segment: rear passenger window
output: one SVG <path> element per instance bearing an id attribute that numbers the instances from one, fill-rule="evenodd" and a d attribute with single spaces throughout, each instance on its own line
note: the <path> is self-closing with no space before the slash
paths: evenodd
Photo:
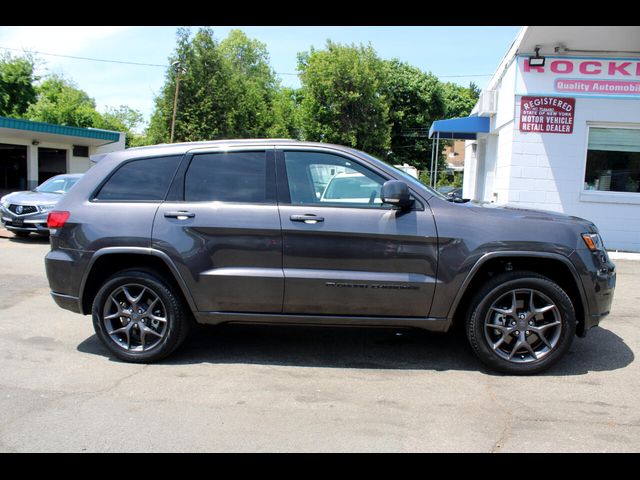
<path id="1" fill-rule="evenodd" d="M 269 203 L 271 183 L 275 186 L 275 182 L 267 172 L 266 152 L 262 151 L 244 152 L 227 152 L 202 154 L 194 156 L 185 177 L 185 201 L 216 201 L 236 203 Z"/>
<path id="2" fill-rule="evenodd" d="M 131 161 L 122 165 L 107 181 L 96 196 L 96 200 L 119 201 L 162 201 L 165 197 L 170 184 L 180 162 L 181 156 L 147 158 Z"/>

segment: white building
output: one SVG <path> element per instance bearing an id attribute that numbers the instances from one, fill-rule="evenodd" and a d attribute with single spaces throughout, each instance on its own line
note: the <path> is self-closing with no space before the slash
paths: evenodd
<path id="1" fill-rule="evenodd" d="M 640 252 L 640 27 L 545 27 L 529 26 L 522 29 L 481 96 L 472 114 L 488 120 L 486 131 L 476 130 L 476 139 L 466 141 L 463 196 L 474 200 L 561 212 L 589 219 L 599 227 L 607 248 Z"/>
<path id="2" fill-rule="evenodd" d="M 0 192 L 30 189 L 38 185 L 51 176 L 62 173 L 83 173 L 91 167 L 89 156 L 96 154 L 125 149 L 125 133 L 98 129 L 73 127 L 4 117 L 0 117 Z"/>

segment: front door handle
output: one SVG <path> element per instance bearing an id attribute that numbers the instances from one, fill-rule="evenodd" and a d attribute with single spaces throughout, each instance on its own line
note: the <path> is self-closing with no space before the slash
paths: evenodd
<path id="1" fill-rule="evenodd" d="M 319 222 L 323 222 L 325 218 L 310 214 L 307 214 L 303 215 L 292 215 L 290 216 L 290 220 L 296 222 L 303 222 L 307 224 L 315 224 Z"/>
<path id="2" fill-rule="evenodd" d="M 165 212 L 164 213 L 164 217 L 169 218 L 175 218 L 180 220 L 184 220 L 188 218 L 192 218 L 195 217 L 195 213 L 190 212 L 186 211 L 167 211 Z"/>

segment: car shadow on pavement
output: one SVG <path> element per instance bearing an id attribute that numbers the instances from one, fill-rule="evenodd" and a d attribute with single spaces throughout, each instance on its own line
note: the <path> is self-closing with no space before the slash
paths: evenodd
<path id="1" fill-rule="evenodd" d="M 49 237 L 47 236 L 35 235 L 33 234 L 28 237 L 8 237 L 9 242 L 15 243 L 26 244 L 50 244 Z"/>
<path id="2" fill-rule="evenodd" d="M 168 358 L 160 362 L 165 365 L 212 364 L 249 364 L 330 368 L 388 369 L 445 371 L 452 370 L 477 371 L 493 375 L 501 375 L 490 371 L 476 358 L 467 343 L 465 336 L 457 332 L 442 334 L 413 329 L 292 326 L 238 325 L 199 326 L 187 342 L 177 351 Z M 542 375 L 582 375 L 592 371 L 606 371 L 624 368 L 634 360 L 634 355 L 621 338 L 606 329 L 598 328 L 591 331 L 585 339 L 576 338 L 568 354 L 550 370 Z M 100 342 L 94 334 L 78 346 L 78 351 L 108 357 L 114 361 L 119 361 Z"/>

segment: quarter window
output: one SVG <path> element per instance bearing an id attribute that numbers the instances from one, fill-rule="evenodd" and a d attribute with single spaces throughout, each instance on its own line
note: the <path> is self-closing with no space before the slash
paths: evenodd
<path id="1" fill-rule="evenodd" d="M 289 151 L 284 153 L 291 203 L 322 206 L 373 207 L 379 208 L 383 206 L 380 196 L 381 188 L 386 179 L 355 162 L 346 158 L 326 153 Z"/>
<path id="2" fill-rule="evenodd" d="M 158 157 L 141 159 L 128 162 L 122 165 L 107 181 L 96 196 L 96 200 L 119 201 L 163 201 L 182 156 L 170 156 L 168 157 Z"/>
<path id="3" fill-rule="evenodd" d="M 622 192 L 640 192 L 640 129 L 622 128 L 602 128 L 590 127 L 589 132 L 589 138 L 584 189 L 591 190 Z"/>
<path id="4" fill-rule="evenodd" d="M 274 180 L 267 173 L 266 155 L 264 151 L 243 152 L 202 153 L 194 156 L 185 177 L 185 201 L 216 201 L 236 203 L 268 203 L 271 182 L 275 185 Z"/>

